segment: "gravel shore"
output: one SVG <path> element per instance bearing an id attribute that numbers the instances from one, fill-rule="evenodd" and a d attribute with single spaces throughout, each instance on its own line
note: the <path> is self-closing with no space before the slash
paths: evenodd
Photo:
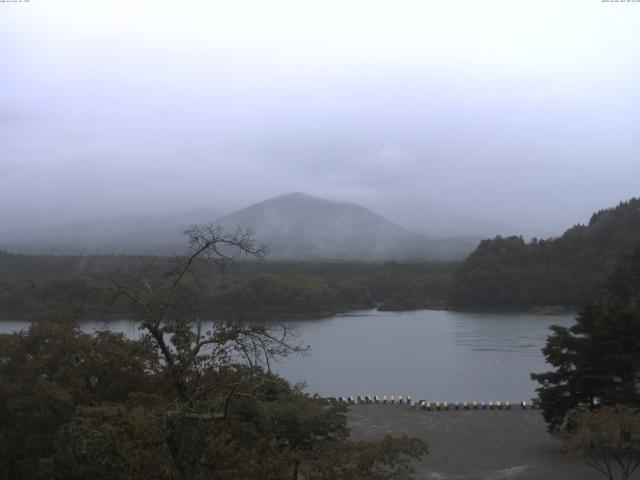
<path id="1" fill-rule="evenodd" d="M 401 405 L 357 405 L 351 407 L 348 418 L 353 437 L 357 439 L 374 439 L 388 434 L 397 435 L 404 434 L 421 438 L 428 444 L 429 454 L 423 457 L 417 465 L 418 478 L 432 480 L 498 480 L 502 479 L 589 480 L 604 479 L 602 475 L 583 463 L 580 458 L 564 454 L 560 443 L 549 436 L 544 421 L 539 410 L 522 410 L 518 407 L 511 410 L 489 410 L 425 411 Z"/>

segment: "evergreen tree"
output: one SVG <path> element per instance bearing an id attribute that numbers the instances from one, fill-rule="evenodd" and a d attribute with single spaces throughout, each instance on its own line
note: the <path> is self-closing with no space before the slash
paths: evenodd
<path id="1" fill-rule="evenodd" d="M 640 245 L 632 254 L 620 256 L 608 283 L 606 294 L 599 303 L 585 308 L 580 312 L 575 325 L 568 327 L 552 326 L 553 333 L 549 338 L 543 351 L 548 362 L 555 367 L 555 371 L 531 375 L 541 385 L 537 390 L 544 415 L 551 431 L 570 430 L 575 427 L 575 415 L 585 410 L 592 410 L 600 405 L 624 405 L 640 408 Z"/>
<path id="2" fill-rule="evenodd" d="M 527 242 L 521 237 L 514 236 L 482 241 L 474 252 L 452 273 L 449 302 L 454 305 L 470 307 L 517 306 L 521 307 L 561 305 L 571 307 L 583 307 L 593 302 L 603 291 L 617 259 L 631 252 L 640 241 L 640 198 L 633 198 L 613 208 L 602 210 L 593 215 L 588 225 L 577 225 L 569 229 L 560 237 Z"/>

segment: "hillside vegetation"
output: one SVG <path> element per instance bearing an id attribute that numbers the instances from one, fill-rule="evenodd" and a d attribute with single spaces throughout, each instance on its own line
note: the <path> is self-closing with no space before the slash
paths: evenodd
<path id="1" fill-rule="evenodd" d="M 242 316 L 252 320 L 281 318 L 304 318 L 328 315 L 351 310 L 372 308 L 381 302 L 391 308 L 422 308 L 431 304 L 442 304 L 446 296 L 446 286 L 454 264 L 424 263 L 405 264 L 401 263 L 253 263 L 246 262 L 233 265 L 222 278 L 205 270 L 198 270 L 198 276 L 185 283 L 182 287 L 194 306 L 207 318 Z M 40 318 L 52 312 L 88 318 L 102 315 L 107 301 L 95 289 L 115 276 L 123 279 L 144 276 L 152 279 L 172 269 L 172 259 L 165 257 L 126 256 L 80 256 L 20 255 L 0 252 L 0 318 L 16 319 L 20 318 L 31 319 Z M 113 306 L 112 313 L 128 316 L 127 304 Z"/>
<path id="2" fill-rule="evenodd" d="M 522 306 L 545 305 L 583 306 L 589 304 L 601 293 L 608 275 L 617 259 L 633 251 L 640 242 L 640 199 L 634 198 L 615 207 L 599 211 L 592 215 L 588 225 L 577 225 L 569 229 L 559 238 L 526 242 L 522 237 L 499 237 L 482 241 L 478 247 L 454 272 L 450 288 L 450 303 L 459 306 Z"/>
<path id="3" fill-rule="evenodd" d="M 278 261 L 235 263 L 223 278 L 206 272 L 198 272 L 198 278 L 182 286 L 204 317 L 243 316 L 252 319 L 316 317 L 356 309 L 373 308 L 377 303 L 385 309 L 404 310 L 431 307 L 474 308 L 530 308 L 536 306 L 580 307 L 591 303 L 601 292 L 606 279 L 616 260 L 640 244 L 640 199 L 633 199 L 594 214 L 588 225 L 576 225 L 555 239 L 525 241 L 522 237 L 500 237 L 482 241 L 476 250 L 462 263 L 417 262 L 401 263 Z M 0 318 L 37 318 L 48 312 L 61 312 L 96 317 L 105 300 L 89 293 L 114 275 L 125 277 L 160 275 L 172 269 L 172 258 L 160 256 L 94 255 L 88 256 L 16 255 L 0 251 Z M 126 307 L 122 305 L 116 312 L 127 316 Z"/>

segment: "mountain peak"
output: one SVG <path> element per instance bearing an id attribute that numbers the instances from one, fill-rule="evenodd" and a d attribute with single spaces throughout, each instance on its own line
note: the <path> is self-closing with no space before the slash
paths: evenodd
<path id="1" fill-rule="evenodd" d="M 358 204 L 324 199 L 301 192 L 291 192 L 254 204 L 218 219 L 215 223 L 232 232 L 237 228 L 252 229 L 257 241 L 270 246 L 270 258 L 297 260 L 441 260 L 464 257 L 475 247 L 475 242 L 435 239 L 408 230 Z M 182 232 L 187 224 L 209 222 L 218 215 L 205 208 L 174 215 L 145 218 L 128 218 L 111 221 L 99 221 L 73 226 L 61 226 L 40 231 L 29 231 L 16 234 L 3 234 L 0 239 L 0 247 L 21 251 L 53 251 L 57 253 L 88 252 L 111 253 L 118 252 L 141 253 L 173 253 L 183 250 L 185 242 Z"/>
<path id="2" fill-rule="evenodd" d="M 274 201 L 311 201 L 327 203 L 343 203 L 311 195 L 306 193 L 300 192 L 291 192 L 270 198 L 259 203 Z"/>
<path id="3" fill-rule="evenodd" d="M 406 259 L 411 258 L 428 259 L 465 256 L 474 245 L 464 245 L 461 252 L 446 251 L 449 247 L 437 245 L 428 237 L 408 230 L 358 204 L 334 201 L 312 196 L 301 192 L 291 192 L 249 206 L 218 220 L 219 224 L 227 229 L 250 228 L 260 242 L 269 245 L 271 258 L 292 259 L 350 259 L 355 260 Z"/>
<path id="4" fill-rule="evenodd" d="M 302 192 L 289 192 L 291 193 L 284 194 L 279 197 L 285 198 L 316 198 Z M 277 198 L 279 198 L 278 197 L 274 197 Z"/>

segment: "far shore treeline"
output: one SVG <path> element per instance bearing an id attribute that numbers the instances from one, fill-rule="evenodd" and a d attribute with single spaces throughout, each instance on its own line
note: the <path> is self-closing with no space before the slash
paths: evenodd
<path id="1" fill-rule="evenodd" d="M 182 287 L 204 317 L 208 315 L 238 316 L 253 319 L 318 317 L 344 311 L 378 307 L 386 309 L 448 308 L 517 308 L 530 310 L 541 307 L 578 308 L 588 304 L 602 292 L 607 277 L 617 259 L 633 251 L 640 243 L 640 199 L 632 199 L 617 206 L 594 213 L 588 225 L 575 225 L 558 238 L 525 240 L 521 237 L 500 237 L 482 241 L 473 253 L 462 262 L 387 262 L 383 263 L 274 261 L 236 263 L 223 277 L 206 269 L 195 270 L 195 275 Z M 22 255 L 0 252 L 0 319 L 35 319 L 51 311 L 93 318 L 103 313 L 105 303 L 97 287 L 114 276 L 152 276 L 164 273 L 171 259 L 164 257 L 110 255 L 72 256 Z M 112 306 L 111 315 L 128 315 L 127 304 Z"/>

